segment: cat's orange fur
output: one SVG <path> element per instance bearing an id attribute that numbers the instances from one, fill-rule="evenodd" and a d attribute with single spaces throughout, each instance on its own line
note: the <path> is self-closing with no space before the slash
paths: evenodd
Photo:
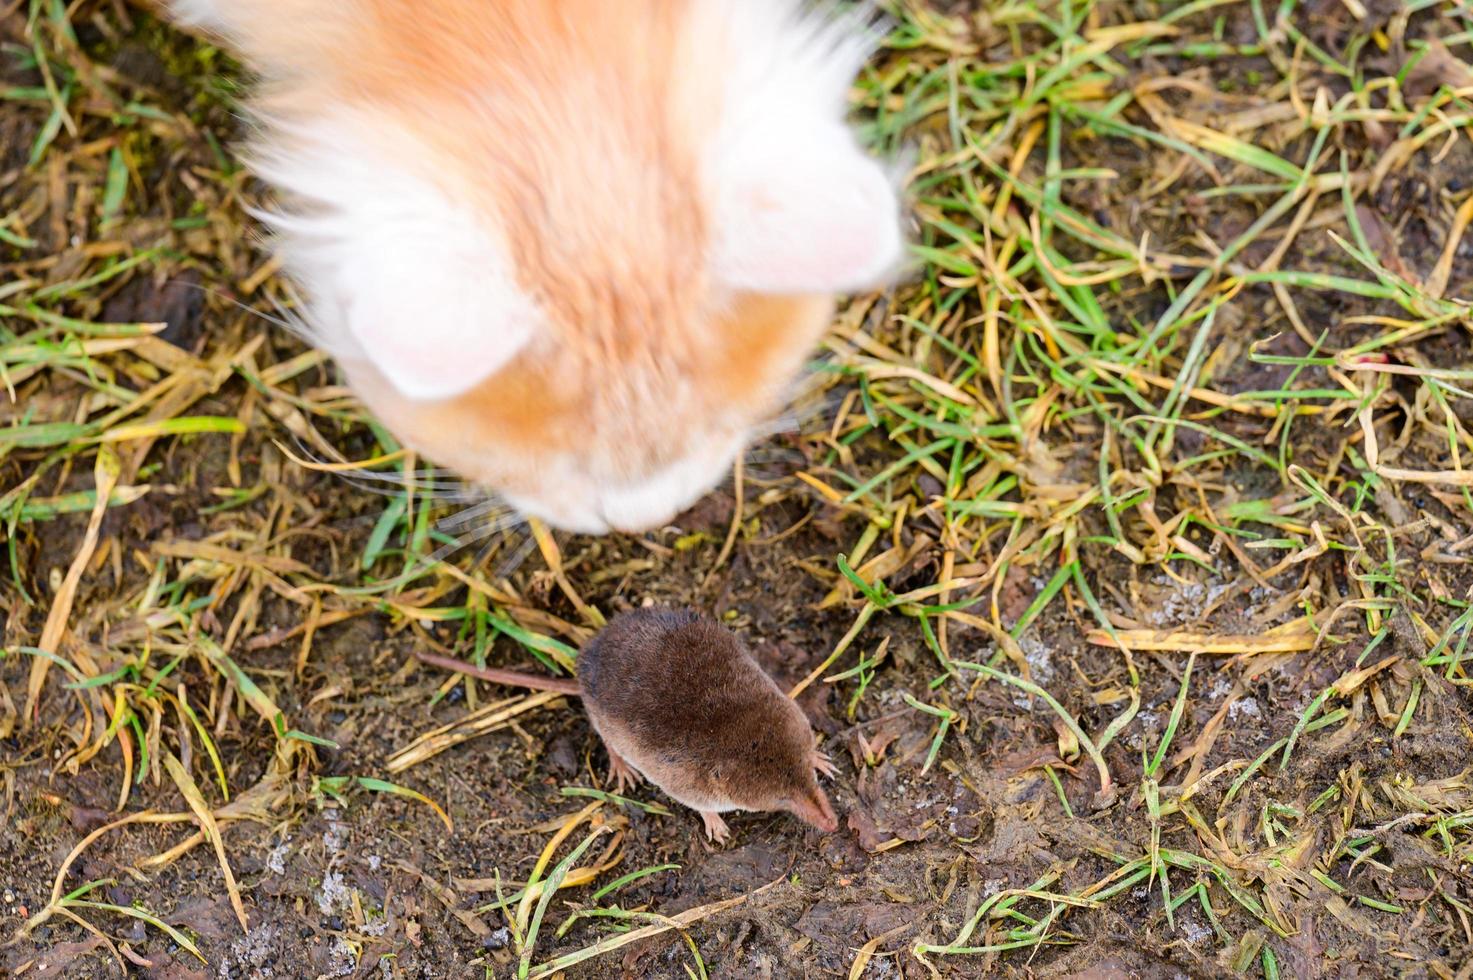
<path id="1" fill-rule="evenodd" d="M 819 28 L 784 0 L 174 0 L 175 11 L 225 36 L 261 74 L 259 169 L 286 192 L 285 253 L 308 298 L 309 327 L 342 364 L 356 393 L 400 440 L 556 525 L 585 531 L 636 530 L 663 523 L 721 477 L 753 426 L 774 410 L 830 319 L 833 291 L 880 277 L 898 249 L 897 209 L 876 190 L 869 162 L 823 125 L 826 102 L 807 109 L 802 45 L 828 45 L 852 59 L 845 37 Z M 758 83 L 777 76 L 766 96 L 734 95 L 730 73 L 760 55 L 772 60 L 746 68 Z M 443 245 L 433 219 L 395 210 L 395 200 L 418 201 L 454 228 Z M 830 64 L 815 56 L 813 73 L 832 84 Z M 804 156 L 810 129 L 828 142 Z M 734 47 L 771 44 L 770 55 Z"/>

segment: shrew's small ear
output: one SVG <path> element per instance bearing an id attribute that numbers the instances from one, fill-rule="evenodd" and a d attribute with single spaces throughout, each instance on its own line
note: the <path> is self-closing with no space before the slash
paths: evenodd
<path id="1" fill-rule="evenodd" d="M 838 122 L 777 118 L 748 127 L 737 138 L 724 143 L 728 155 L 717 167 L 715 276 L 730 287 L 766 293 L 814 293 L 845 292 L 877 286 L 898 269 L 904 250 L 898 194 L 890 177 L 878 163 L 863 152 L 847 127 Z"/>

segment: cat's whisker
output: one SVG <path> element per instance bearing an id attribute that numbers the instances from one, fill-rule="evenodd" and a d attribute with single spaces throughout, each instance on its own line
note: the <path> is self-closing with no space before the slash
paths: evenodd
<path id="1" fill-rule="evenodd" d="M 754 442 L 774 436 L 802 433 L 819 419 L 826 419 L 842 404 L 844 393 L 834 392 L 823 398 L 790 403 L 787 409 L 773 418 L 755 427 L 753 431 Z"/>
<path id="2" fill-rule="evenodd" d="M 389 470 L 333 469 L 332 473 L 359 488 L 377 492 L 385 492 L 379 487 L 372 486 L 375 482 L 393 487 L 386 495 L 393 495 L 410 490 L 428 497 L 445 494 L 445 499 L 467 500 L 479 499 L 485 495 L 485 491 L 468 484 L 449 471 L 437 468 L 427 468 L 406 473 Z M 291 434 L 298 453 L 305 462 L 324 468 L 339 466 L 339 462 L 322 458 L 299 435 Z"/>
<path id="3" fill-rule="evenodd" d="M 271 301 L 278 314 L 281 327 L 299 339 L 313 346 L 321 347 L 323 332 L 310 321 L 308 311 L 310 307 L 302 301 L 295 287 L 288 283 L 284 289 L 293 303 L 289 308 L 277 295 L 271 295 Z"/>
<path id="4" fill-rule="evenodd" d="M 745 478 L 756 483 L 775 483 L 792 478 L 793 474 L 803 468 L 807 461 L 800 452 L 773 446 L 758 446 L 749 451 L 744 457 Z"/>
<path id="5" fill-rule="evenodd" d="M 189 282 L 181 279 L 171 279 L 168 283 L 197 291 L 203 294 L 220 300 L 237 309 L 279 328 L 288 330 L 292 327 L 285 317 L 272 315 L 231 296 L 221 288 L 200 283 Z M 273 304 L 281 314 L 280 306 L 273 298 Z"/>
<path id="6" fill-rule="evenodd" d="M 801 423 L 797 416 L 788 412 L 786 412 L 754 428 L 752 435 L 753 441 L 760 441 L 774 436 L 791 434 L 800 431 Z"/>
<path id="7" fill-rule="evenodd" d="M 404 489 L 425 490 L 451 490 L 484 493 L 471 485 L 436 470 L 424 470 L 407 473 L 399 473 L 391 471 L 359 470 L 341 470 L 337 474 L 363 482 L 375 482 L 393 485 Z"/>
<path id="8" fill-rule="evenodd" d="M 800 451 L 779 446 L 762 445 L 754 447 L 744 455 L 744 462 L 749 465 L 754 464 L 759 465 L 777 463 L 782 463 L 794 465 L 803 465 L 807 460 Z"/>
<path id="9" fill-rule="evenodd" d="M 357 481 L 345 474 L 334 474 L 358 490 L 387 498 L 402 498 L 412 491 L 415 497 L 440 503 L 455 505 L 472 503 L 481 500 L 484 495 L 483 491 L 471 488 L 461 490 L 409 487 Z"/>
<path id="10" fill-rule="evenodd" d="M 471 564 L 471 569 L 479 569 L 495 550 L 500 541 L 505 541 L 505 537 L 492 536 L 485 541 L 478 550 L 476 555 Z M 522 532 L 526 540 L 531 540 L 531 536 L 523 528 Z M 514 532 L 521 527 L 514 529 L 508 529 Z"/>
<path id="11" fill-rule="evenodd" d="M 411 493 L 420 498 L 446 504 L 467 504 L 478 505 L 486 501 L 487 491 L 457 478 L 451 472 L 435 468 L 406 472 L 363 469 L 332 470 L 330 474 L 356 489 L 381 496 L 396 498 Z M 324 459 L 299 436 L 293 433 L 292 438 L 301 458 L 308 463 L 325 467 L 339 465 L 333 461 Z"/>
<path id="12" fill-rule="evenodd" d="M 432 480 L 406 474 L 396 475 L 372 471 L 338 471 L 331 474 L 358 489 L 385 496 L 400 496 L 411 492 L 423 498 L 463 503 L 480 501 L 485 495 L 485 491 L 464 482 L 453 480 Z"/>
<path id="13" fill-rule="evenodd" d="M 469 545 L 491 538 L 497 534 L 524 523 L 524 519 L 520 515 L 513 513 L 506 513 L 487 523 L 453 539 L 432 553 L 426 560 L 431 565 L 443 562 Z"/>
<path id="14" fill-rule="evenodd" d="M 435 525 L 436 530 L 446 533 L 453 533 L 458 529 L 488 516 L 494 523 L 512 511 L 500 498 L 492 497 L 470 506 L 455 514 L 439 520 Z"/>
<path id="15" fill-rule="evenodd" d="M 536 546 L 536 541 L 533 535 L 524 531 L 525 523 L 519 526 L 523 529 L 523 538 L 514 552 L 498 564 L 492 576 L 493 580 L 505 579 L 515 572 L 530 555 Z"/>
<path id="16" fill-rule="evenodd" d="M 807 420 L 819 414 L 828 414 L 838 408 L 843 402 L 851 389 L 847 387 L 836 387 L 825 390 L 810 392 L 791 401 L 787 410 L 803 419 Z"/>

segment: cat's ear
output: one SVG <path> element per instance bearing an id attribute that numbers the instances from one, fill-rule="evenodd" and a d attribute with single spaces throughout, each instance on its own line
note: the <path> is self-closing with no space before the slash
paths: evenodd
<path id="1" fill-rule="evenodd" d="M 540 318 L 539 312 L 510 279 L 504 254 L 474 229 L 449 225 L 431 226 L 419 219 L 409 222 L 363 223 L 352 256 L 339 269 L 337 295 L 343 299 L 344 324 L 360 352 L 395 389 L 412 399 L 439 400 L 462 395 L 499 371 L 520 354 L 535 335 Z"/>
<path id="2" fill-rule="evenodd" d="M 345 362 L 366 361 L 400 393 L 412 399 L 439 400 L 463 394 L 502 369 L 526 348 L 545 322 L 538 306 L 515 282 L 514 267 L 496 223 L 481 209 L 455 198 L 437 184 L 396 167 L 366 150 L 342 127 L 325 123 L 265 149 L 255 160 L 256 171 L 286 191 L 288 209 L 261 216 L 278 232 L 278 245 L 287 269 L 303 286 L 313 312 L 306 327 L 311 339 Z"/>
<path id="3" fill-rule="evenodd" d="M 848 127 L 834 121 L 781 120 L 780 114 L 749 127 L 723 144 L 723 158 L 716 165 L 716 221 L 715 276 L 730 287 L 765 293 L 845 293 L 878 285 L 898 270 L 904 251 L 899 198 L 893 178 L 860 148 Z"/>

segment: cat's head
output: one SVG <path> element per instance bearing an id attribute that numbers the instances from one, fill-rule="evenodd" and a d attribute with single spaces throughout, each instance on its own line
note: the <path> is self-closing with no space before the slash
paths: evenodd
<path id="1" fill-rule="evenodd" d="M 847 89 L 867 50 L 856 24 L 816 19 L 785 0 L 626 0 L 504 0 L 500 2 L 351 0 L 336 9 L 317 59 L 302 55 L 268 73 L 256 167 L 285 193 L 285 212 L 272 218 L 288 270 L 302 287 L 313 337 L 339 359 L 356 394 L 402 442 L 555 526 L 577 531 L 641 530 L 664 524 L 722 479 L 755 428 L 775 412 L 831 319 L 834 294 L 877 285 L 897 269 L 903 248 L 895 181 L 860 148 L 844 119 Z M 312 47 L 300 32 L 290 45 Z"/>

